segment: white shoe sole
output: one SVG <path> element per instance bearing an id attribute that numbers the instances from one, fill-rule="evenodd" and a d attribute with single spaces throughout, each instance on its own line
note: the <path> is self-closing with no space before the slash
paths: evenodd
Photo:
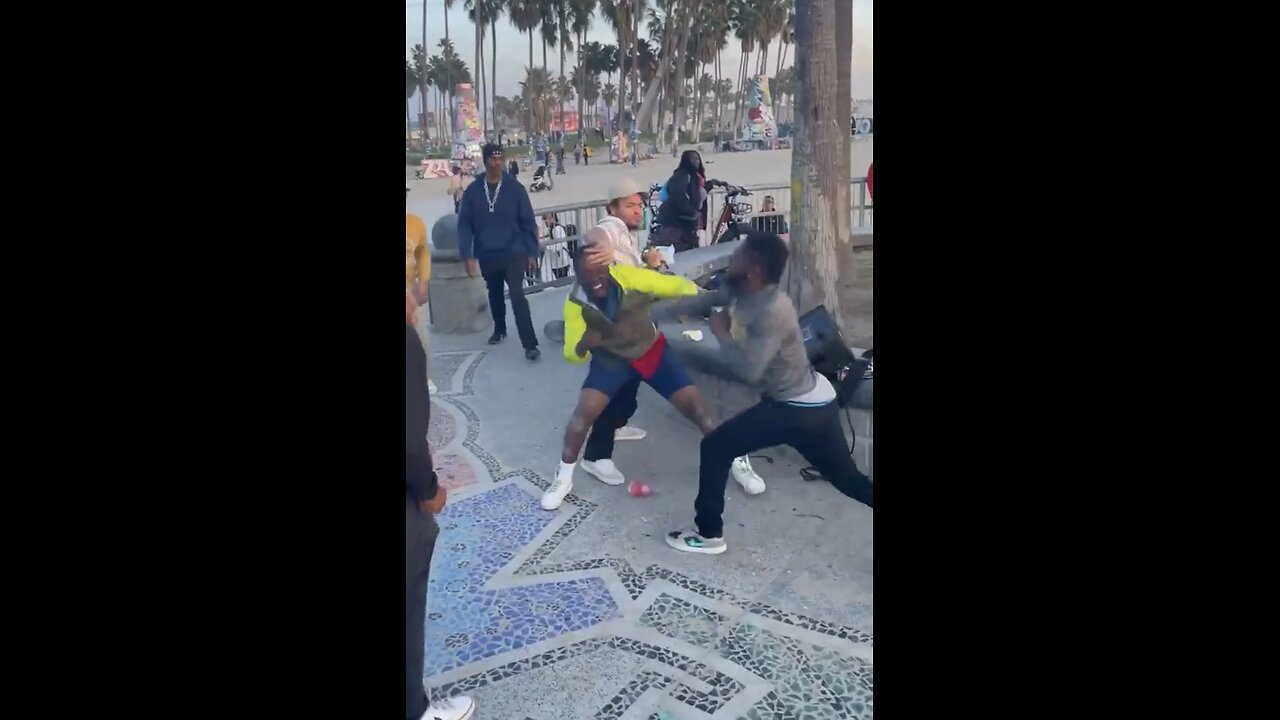
<path id="1" fill-rule="evenodd" d="M 585 461 L 580 464 L 585 472 L 603 483 L 610 486 L 619 486 L 625 483 L 625 477 L 619 478 L 610 478 L 595 470 L 594 466 L 588 465 Z"/>

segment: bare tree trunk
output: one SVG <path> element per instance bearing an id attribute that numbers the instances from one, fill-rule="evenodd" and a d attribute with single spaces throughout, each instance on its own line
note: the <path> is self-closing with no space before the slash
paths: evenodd
<path id="1" fill-rule="evenodd" d="M 847 70 L 843 71 L 845 87 L 841 93 L 841 62 L 849 64 L 851 33 L 840 33 L 841 22 L 852 26 L 851 0 L 796 0 L 797 125 L 792 170 L 791 257 L 782 283 L 801 314 L 821 304 L 826 306 L 848 338 L 855 331 L 851 302 L 858 279 L 858 266 L 853 254 L 850 212 L 850 136 L 847 119 L 851 113 Z M 841 34 L 846 45 L 842 53 L 837 40 Z"/>

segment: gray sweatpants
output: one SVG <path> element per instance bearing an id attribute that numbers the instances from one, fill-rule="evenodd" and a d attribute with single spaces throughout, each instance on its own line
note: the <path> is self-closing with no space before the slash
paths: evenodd
<path id="1" fill-rule="evenodd" d="M 426 711 L 428 703 L 424 683 L 424 657 L 428 575 L 439 528 L 434 518 L 420 509 L 411 495 L 406 495 L 406 720 L 419 720 Z"/>

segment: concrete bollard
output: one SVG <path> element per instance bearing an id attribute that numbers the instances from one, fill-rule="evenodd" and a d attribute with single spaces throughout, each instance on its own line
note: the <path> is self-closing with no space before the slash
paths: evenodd
<path id="1" fill-rule="evenodd" d="M 487 289 L 481 277 L 471 278 L 467 277 L 465 264 L 458 250 L 457 217 L 454 213 L 438 218 L 432 227 L 431 280 L 429 286 L 433 332 L 448 334 L 470 334 L 491 330 L 492 317 L 489 311 Z"/>

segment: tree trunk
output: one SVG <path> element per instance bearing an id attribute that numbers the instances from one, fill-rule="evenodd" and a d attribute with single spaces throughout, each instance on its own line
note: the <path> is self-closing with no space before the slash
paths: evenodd
<path id="1" fill-rule="evenodd" d="M 484 77 L 482 61 L 483 57 L 483 25 L 478 11 L 474 22 L 476 38 L 474 72 L 473 94 L 476 99 L 478 111 L 484 99 L 482 92 L 483 81 Z M 480 120 L 483 132 L 485 126 L 485 113 L 479 111 Z M 475 9 L 479 10 L 478 3 Z"/>
<path id="2" fill-rule="evenodd" d="M 676 97 L 673 109 L 673 140 L 678 143 L 680 130 L 682 126 L 686 107 L 685 95 L 686 65 L 689 35 L 694 21 L 692 8 L 685 4 L 681 4 L 682 11 L 680 29 L 677 34 L 676 59 Z M 697 44 L 696 38 L 694 52 L 696 58 Z"/>
<path id="3" fill-rule="evenodd" d="M 796 0 L 797 125 L 792 167 L 791 256 L 782 283 L 801 315 L 819 305 L 825 305 L 848 338 L 865 327 L 856 327 L 854 315 L 859 272 L 852 248 L 850 208 L 850 137 L 847 118 L 851 115 L 848 70 L 841 71 L 840 62 L 848 64 L 851 58 L 851 32 L 840 33 L 841 22 L 852 27 L 852 0 Z"/>
<path id="4" fill-rule="evenodd" d="M 533 29 L 528 30 L 529 40 L 529 63 L 528 67 L 531 71 L 534 66 L 534 58 Z M 532 103 L 526 100 L 526 128 L 530 129 L 534 126 Z"/>
<path id="5" fill-rule="evenodd" d="M 771 87 L 772 97 L 772 110 L 774 117 L 776 123 L 781 123 L 780 114 L 781 106 L 780 97 L 775 87 Z M 780 77 L 783 63 L 786 53 L 789 44 L 784 42 L 779 53 L 775 73 L 775 79 Z"/>
<path id="6" fill-rule="evenodd" d="M 631 68 L 632 98 L 630 104 L 630 113 L 637 135 L 639 131 L 637 112 L 639 108 L 640 91 L 638 66 L 639 58 L 639 1 L 633 2 L 632 21 L 633 26 L 631 38 L 632 51 Z M 635 143 L 632 143 L 633 152 L 639 152 L 634 149 Z"/>
<path id="7" fill-rule="evenodd" d="M 577 87 L 578 101 L 577 105 L 578 111 L 578 123 L 577 128 L 579 141 L 583 136 L 583 127 L 584 101 L 583 96 L 585 88 L 585 66 L 583 62 L 583 32 L 579 32 L 576 58 L 577 62 L 578 88 Z"/>
<path id="8" fill-rule="evenodd" d="M 500 126 L 497 115 L 496 90 L 497 83 L 496 78 L 496 49 L 497 45 L 496 38 L 496 15 L 490 21 L 491 68 L 490 68 L 492 84 L 490 89 L 491 105 L 491 110 L 494 122 L 492 128 L 495 133 L 494 141 L 497 140 L 496 134 Z"/>
<path id="9" fill-rule="evenodd" d="M 451 142 L 456 131 L 452 109 L 452 99 L 455 86 L 455 83 L 451 76 L 452 62 L 446 57 L 446 83 L 449 102 L 448 123 Z M 448 10 L 447 5 L 445 9 L 444 36 L 447 44 L 449 41 Z M 424 0 L 424 11 L 426 3 Z"/>

